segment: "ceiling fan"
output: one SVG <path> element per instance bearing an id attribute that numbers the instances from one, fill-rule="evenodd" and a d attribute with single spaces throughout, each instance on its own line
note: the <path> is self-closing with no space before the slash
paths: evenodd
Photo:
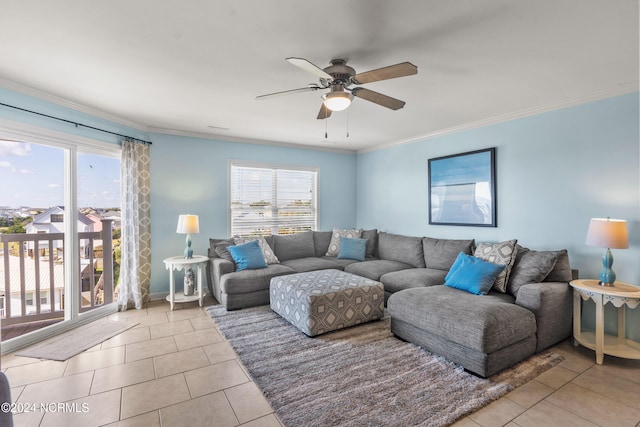
<path id="1" fill-rule="evenodd" d="M 358 85 L 417 74 L 417 67 L 409 62 L 405 62 L 357 74 L 354 69 L 346 64 L 346 60 L 340 59 L 334 59 L 330 61 L 330 66 L 322 69 L 303 58 L 290 57 L 285 59 L 290 63 L 319 78 L 319 83 L 313 83 L 301 88 L 257 96 L 255 100 L 261 100 L 288 94 L 326 89 L 331 89 L 322 96 L 323 103 L 316 119 L 324 119 L 331 116 L 332 111 L 341 111 L 349 107 L 354 97 L 358 97 L 393 110 L 404 108 L 405 102 L 365 88 L 359 87 L 349 88 L 353 85 Z"/>

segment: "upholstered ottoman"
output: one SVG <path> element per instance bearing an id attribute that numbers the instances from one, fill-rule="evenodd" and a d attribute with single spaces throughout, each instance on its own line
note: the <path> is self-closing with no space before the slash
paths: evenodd
<path id="1" fill-rule="evenodd" d="M 383 318 L 384 312 L 384 286 L 379 282 L 334 269 L 329 269 L 281 276 L 272 278 L 270 282 L 270 303 L 271 309 L 309 336 L 314 336 L 335 330 Z"/>

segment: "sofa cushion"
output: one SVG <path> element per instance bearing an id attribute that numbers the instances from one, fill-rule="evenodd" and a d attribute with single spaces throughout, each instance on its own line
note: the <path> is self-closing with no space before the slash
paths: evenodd
<path id="1" fill-rule="evenodd" d="M 493 285 L 497 277 L 506 267 L 505 265 L 496 264 L 484 261 L 479 258 L 460 252 L 452 268 L 447 275 L 445 281 L 445 285 L 477 295 L 486 295 Z"/>
<path id="2" fill-rule="evenodd" d="M 553 251 L 533 251 L 527 248 L 518 246 L 516 260 L 513 267 L 507 287 L 509 293 L 516 296 L 520 287 L 526 284 L 542 282 L 548 275 L 555 266 L 557 259 L 557 253 Z"/>
<path id="3" fill-rule="evenodd" d="M 436 335 L 457 343 L 465 347 L 486 353 L 492 353 L 536 334 L 536 324 L 534 314 L 530 311 L 513 303 L 513 299 L 510 295 L 491 292 L 486 296 L 479 296 L 447 286 L 434 286 L 423 288 L 414 288 L 397 292 L 390 296 L 387 305 L 390 316 L 411 324 L 427 333 Z"/>
<path id="4" fill-rule="evenodd" d="M 365 258 L 372 258 L 377 257 L 378 237 L 378 233 L 377 229 L 372 229 L 370 230 L 363 230 L 361 236 L 362 239 L 367 239 L 366 251 Z"/>
<path id="5" fill-rule="evenodd" d="M 422 268 L 426 268 L 422 242 L 422 238 L 418 237 L 411 237 L 382 232 L 378 233 L 378 257 L 382 260 L 398 261 L 405 264 L 409 264 L 414 267 Z"/>
<path id="6" fill-rule="evenodd" d="M 351 238 L 360 238 L 362 233 L 362 229 L 345 229 L 333 228 L 332 235 L 330 243 L 326 253 L 324 254 L 327 256 L 338 256 L 340 249 L 340 242 L 342 237 Z"/>
<path id="7" fill-rule="evenodd" d="M 320 258 L 323 259 L 328 260 L 334 263 L 339 265 L 341 269 L 345 270 L 344 269 L 346 266 L 355 263 L 356 263 L 360 262 L 352 259 L 342 259 L 335 257 L 324 256 Z"/>
<path id="8" fill-rule="evenodd" d="M 568 253 L 566 249 L 561 249 L 563 250 L 554 251 L 557 256 L 557 260 L 555 266 L 544 280 L 546 282 L 568 282 L 573 280 L 572 272 L 571 270 Z"/>
<path id="9" fill-rule="evenodd" d="M 325 255 L 328 249 L 331 240 L 332 232 L 330 231 L 314 231 L 313 236 L 315 252 L 315 257 L 321 257 Z"/>
<path id="10" fill-rule="evenodd" d="M 445 271 L 450 269 L 454 261 L 460 252 L 471 255 L 475 244 L 475 239 L 465 240 L 441 239 L 426 237 L 422 239 L 423 249 L 426 267 Z"/>
<path id="11" fill-rule="evenodd" d="M 271 278 L 287 274 L 294 274 L 296 271 L 282 264 L 271 264 L 267 268 L 256 270 L 244 270 L 223 274 L 220 279 L 220 288 L 222 293 L 231 294 L 239 294 L 260 291 L 268 291 Z"/>
<path id="12" fill-rule="evenodd" d="M 497 277 L 493 286 L 497 291 L 505 293 L 506 291 L 509 276 L 517 254 L 517 249 L 516 247 L 517 239 L 496 243 L 481 243 L 475 250 L 474 255 L 479 258 L 486 261 L 497 264 L 505 265 L 506 267 L 501 274 Z"/>
<path id="13" fill-rule="evenodd" d="M 321 270 L 328 269 L 334 269 L 343 270 L 343 266 L 333 261 L 326 259 L 315 257 L 307 257 L 305 258 L 293 259 L 281 262 L 281 264 L 285 265 L 291 268 L 297 272 L 305 272 Z"/>
<path id="14" fill-rule="evenodd" d="M 344 259 L 353 259 L 359 261 L 365 261 L 367 239 L 355 239 L 342 237 L 340 245 L 340 250 L 337 258 Z"/>
<path id="15" fill-rule="evenodd" d="M 257 240 L 251 240 L 249 242 L 233 246 L 226 247 L 231 255 L 236 265 L 236 270 L 239 271 L 250 269 L 259 269 L 266 268 L 267 264 L 259 244 Z"/>
<path id="16" fill-rule="evenodd" d="M 274 250 L 275 254 L 281 262 L 292 259 L 311 257 L 315 257 L 315 250 L 312 230 L 291 235 L 278 235 L 274 236 Z"/>
<path id="17" fill-rule="evenodd" d="M 412 268 L 404 270 L 387 273 L 381 276 L 380 279 L 384 286 L 385 291 L 393 293 L 406 289 L 416 287 L 425 287 L 443 284 L 446 271 L 427 268 Z"/>
<path id="18" fill-rule="evenodd" d="M 387 260 L 369 260 L 361 262 L 357 262 L 350 264 L 345 267 L 344 271 L 351 273 L 374 280 L 379 281 L 381 276 L 387 273 L 414 268 L 412 265 L 397 261 Z"/>
<path id="19" fill-rule="evenodd" d="M 267 264 L 272 264 L 279 263 L 279 259 L 277 257 L 274 253 L 272 248 L 267 242 L 263 236 L 258 236 L 254 237 L 239 238 L 237 237 L 233 239 L 236 245 L 247 243 L 253 240 L 257 240 L 263 255 Z"/>

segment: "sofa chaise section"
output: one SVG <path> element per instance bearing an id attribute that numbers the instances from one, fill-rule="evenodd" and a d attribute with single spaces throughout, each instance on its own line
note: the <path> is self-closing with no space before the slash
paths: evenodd
<path id="1" fill-rule="evenodd" d="M 396 336 L 419 345 L 458 364 L 479 375 L 485 377 L 492 375 L 532 355 L 536 349 L 536 320 L 532 312 L 515 304 L 513 297 L 504 294 L 492 293 L 482 297 L 446 286 L 434 286 L 429 288 L 414 288 L 395 293 L 388 299 L 387 306 L 391 321 L 391 330 Z"/>

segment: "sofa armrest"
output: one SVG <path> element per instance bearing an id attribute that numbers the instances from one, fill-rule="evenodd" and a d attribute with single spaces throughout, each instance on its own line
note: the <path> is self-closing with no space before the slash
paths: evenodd
<path id="1" fill-rule="evenodd" d="M 235 270 L 235 264 L 232 262 L 225 259 L 219 258 L 211 258 L 207 276 L 208 276 L 208 284 L 209 290 L 214 297 L 220 302 L 220 282 L 222 275 L 236 271 Z"/>
<path id="2" fill-rule="evenodd" d="M 516 304 L 528 309 L 535 314 L 537 329 L 537 353 L 565 339 L 571 335 L 572 325 L 572 294 L 570 286 L 565 282 L 546 282 L 523 285 L 518 289 Z"/>

